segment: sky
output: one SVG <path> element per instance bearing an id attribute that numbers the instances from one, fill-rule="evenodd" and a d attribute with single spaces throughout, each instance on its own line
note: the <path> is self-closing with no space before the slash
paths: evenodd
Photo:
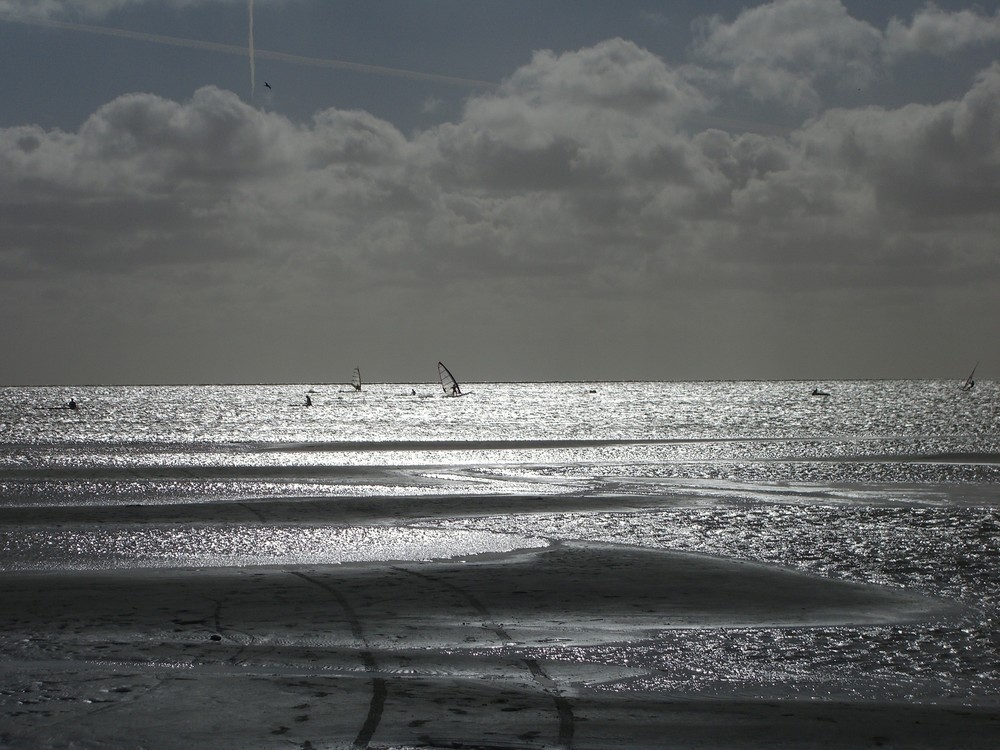
<path id="1" fill-rule="evenodd" d="M 0 65 L 5 72 L 0 131 L 0 384 L 346 382 L 358 365 L 369 382 L 432 382 L 440 359 L 463 381 L 797 379 L 821 383 L 847 378 L 964 378 L 977 361 L 979 379 L 997 379 L 1000 362 L 1000 3 L 803 0 L 545 0 L 0 0 Z"/>

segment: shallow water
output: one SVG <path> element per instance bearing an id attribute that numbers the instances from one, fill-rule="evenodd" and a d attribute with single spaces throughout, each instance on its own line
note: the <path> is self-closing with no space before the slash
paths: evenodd
<path id="1" fill-rule="evenodd" d="M 187 567 L 242 567 L 258 565 L 329 564 L 447 559 L 474 555 L 502 553 L 546 546 L 538 537 L 474 530 L 462 531 L 408 527 L 271 527 L 260 525 L 229 524 L 225 526 L 169 526 L 145 525 L 140 529 L 126 527 L 18 530 L 15 534 L 0 530 L 0 554 L 5 560 L 3 571 L 126 569 Z"/>
<path id="2" fill-rule="evenodd" d="M 656 497 L 654 510 L 612 513 L 552 513 L 527 517 L 504 516 L 441 522 L 405 552 L 396 531 L 277 527 L 264 523 L 196 529 L 166 525 L 97 531 L 91 528 L 0 528 L 0 569 L 339 562 L 351 559 L 420 559 L 506 549 L 541 538 L 602 540 L 661 549 L 678 549 L 784 565 L 826 576 L 910 588 L 966 605 L 953 620 L 901 627 L 670 631 L 642 645 L 543 649 L 537 655 L 570 661 L 640 666 L 647 675 L 602 685 L 601 689 L 997 703 L 1000 671 L 1000 388 L 986 381 L 964 394 L 956 381 L 854 381 L 821 384 L 830 398 L 809 397 L 813 382 L 470 384 L 463 399 L 447 399 L 428 384 L 373 385 L 356 394 L 339 385 L 11 388 L 0 390 L 0 512 L 3 508 L 248 503 L 265 498 L 396 497 L 523 495 Z M 72 396 L 81 405 L 77 412 L 56 408 Z M 308 390 L 315 406 L 302 406 Z"/>
<path id="3" fill-rule="evenodd" d="M 771 697 L 776 695 L 877 700 L 886 699 L 995 704 L 1000 677 L 1000 631 L 995 627 L 1000 609 L 1000 517 L 995 506 L 924 504 L 915 496 L 903 501 L 817 503 L 822 487 L 799 487 L 797 492 L 781 486 L 774 502 L 765 501 L 763 488 L 747 487 L 755 499 L 736 499 L 741 493 L 730 483 L 718 488 L 716 499 L 663 496 L 672 507 L 652 512 L 545 515 L 519 522 L 508 518 L 448 522 L 448 528 L 522 530 L 553 537 L 623 542 L 646 547 L 689 551 L 783 565 L 829 577 L 911 589 L 961 602 L 966 606 L 949 620 L 893 627 L 782 628 L 666 631 L 651 644 L 536 652 L 536 657 L 577 659 L 590 663 L 626 664 L 651 671 L 648 675 L 602 686 L 613 690 L 691 691 Z"/>

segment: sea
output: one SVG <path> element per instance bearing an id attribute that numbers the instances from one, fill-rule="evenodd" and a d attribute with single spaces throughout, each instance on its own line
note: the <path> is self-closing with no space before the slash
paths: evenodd
<path id="1" fill-rule="evenodd" d="M 550 540 L 590 540 L 756 561 L 833 578 L 910 589 L 963 605 L 931 622 L 898 625 L 666 630 L 634 643 L 532 649 L 532 657 L 636 668 L 632 675 L 594 685 L 594 689 L 624 692 L 916 702 L 996 706 L 1000 701 L 1000 385 L 986 380 L 963 392 L 960 381 L 827 381 L 470 383 L 461 398 L 446 398 L 437 384 L 366 384 L 360 393 L 343 384 L 7 387 L 0 390 L 0 571 L 286 564 L 446 558 L 543 546 Z M 95 525 L 61 520 L 81 508 L 192 504 L 253 504 L 277 498 L 304 503 L 316 498 L 400 498 L 416 506 L 438 496 L 467 497 L 470 515 L 407 527 L 337 529 L 281 523 Z M 514 496 L 565 498 L 566 510 L 516 515 L 503 513 L 500 498 Z M 644 506 L 584 512 L 579 498 L 643 498 Z M 46 509 L 38 524 L 4 524 L 4 513 Z M 811 396 L 815 384 L 829 396 Z"/>

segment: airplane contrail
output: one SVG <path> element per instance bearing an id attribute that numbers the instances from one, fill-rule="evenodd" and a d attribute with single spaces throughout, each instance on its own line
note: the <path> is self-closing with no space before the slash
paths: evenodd
<path id="1" fill-rule="evenodd" d="M 251 98 L 253 97 L 255 88 L 255 71 L 254 48 L 253 19 L 253 0 L 248 0 L 248 14 L 249 18 L 248 45 L 250 72 Z"/>
<path id="2" fill-rule="evenodd" d="M 476 88 L 496 88 L 495 82 L 359 63 L 333 59 L 317 58 L 265 50 L 251 50 L 256 57 L 295 64 L 344 70 L 377 75 L 406 78 Z M 242 46 L 153 34 L 122 29 L 46 19 L 31 19 L 0 14 L 0 21 L 4 21 L 108 36 L 243 56 L 249 52 Z"/>

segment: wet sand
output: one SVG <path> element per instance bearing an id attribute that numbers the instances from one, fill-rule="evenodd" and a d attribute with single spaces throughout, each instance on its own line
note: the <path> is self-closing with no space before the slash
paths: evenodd
<path id="1" fill-rule="evenodd" d="M 638 642 L 660 629 L 912 622 L 941 617 L 954 605 L 907 592 L 830 580 L 769 566 L 608 544 L 562 542 L 541 550 L 458 560 L 331 565 L 0 574 L 0 747 L 232 748 L 432 747 L 607 748 L 997 747 L 1000 736 L 1000 711 L 921 705 L 752 700 L 609 692 L 600 686 L 648 670 L 642 663 L 607 665 L 573 661 L 573 645 Z M 14 527 L 40 523 L 133 524 L 251 517 L 266 522 L 410 523 L 419 518 L 466 516 L 472 503 L 496 513 L 547 509 L 553 504 L 593 509 L 627 502 L 613 499 L 511 498 L 509 505 L 496 497 L 485 499 L 285 501 L 227 505 L 72 509 L 51 512 L 2 511 L 0 521 Z"/>

